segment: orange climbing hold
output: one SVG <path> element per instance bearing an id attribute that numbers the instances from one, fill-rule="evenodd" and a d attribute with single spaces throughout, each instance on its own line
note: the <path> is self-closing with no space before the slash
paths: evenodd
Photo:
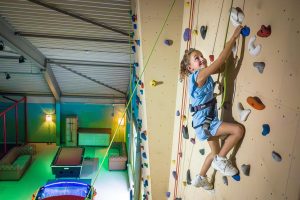
<path id="1" fill-rule="evenodd" d="M 265 106 L 262 102 L 258 97 L 254 96 L 255 97 L 248 97 L 247 99 L 247 103 L 255 109 L 259 110 L 263 110 L 265 107 Z"/>

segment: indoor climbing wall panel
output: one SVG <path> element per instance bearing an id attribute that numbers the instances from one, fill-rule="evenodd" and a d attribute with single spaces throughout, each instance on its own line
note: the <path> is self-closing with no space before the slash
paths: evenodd
<path id="1" fill-rule="evenodd" d="M 240 172 L 239 177 L 227 177 L 227 185 L 219 171 L 213 176 L 214 172 L 211 168 L 208 173 L 209 178 L 213 178 L 215 189 L 211 191 L 206 191 L 202 188 L 194 188 L 186 174 L 189 169 L 192 180 L 199 171 L 206 156 L 211 150 L 206 142 L 201 142 L 196 138 L 195 143 L 191 139 L 195 137 L 195 133 L 191 125 L 191 117 L 186 106 L 184 113 L 175 111 L 181 111 L 183 88 L 183 83 L 178 82 L 176 107 L 174 111 L 175 121 L 170 171 L 169 188 L 166 192 L 166 198 L 181 198 L 186 200 L 203 199 L 299 199 L 299 192 L 300 182 L 297 171 L 300 167 L 300 92 L 300 72 L 298 55 L 300 44 L 300 2 L 295 0 L 282 1 L 260 0 L 249 1 L 245 0 L 226 0 L 222 1 L 216 0 L 195 0 L 193 12 L 194 17 L 191 32 L 190 45 L 202 51 L 205 57 L 209 60 L 209 55 L 213 54 L 216 59 L 224 47 L 224 41 L 227 35 L 228 41 L 234 30 L 233 22 L 229 21 L 231 7 L 240 7 L 244 14 L 242 25 L 247 25 L 251 33 L 243 40 L 241 36 L 237 43 L 237 61 L 230 57 L 227 63 L 226 95 L 224 99 L 224 107 L 219 113 L 219 117 L 228 122 L 236 121 L 242 124 L 246 130 L 244 139 L 236 154 L 236 164 Z M 185 29 L 189 27 L 190 11 L 193 0 L 185 1 L 181 40 L 180 58 L 181 58 L 188 43 L 184 39 Z M 182 118 L 183 124 L 188 126 L 189 139 L 183 138 L 179 148 L 178 133 L 182 132 L 179 125 Z M 205 40 L 201 35 L 201 26 L 207 26 L 207 30 Z M 242 165 L 250 165 L 250 171 L 245 174 L 242 169 Z M 222 96 L 218 96 L 218 107 L 222 101 Z M 178 154 L 182 158 L 178 167 Z M 257 37 L 255 41 L 251 41 L 253 36 Z M 239 102 L 243 107 L 238 108 Z M 260 46 L 260 52 L 256 49 Z M 216 80 L 217 76 L 212 76 Z"/>
<path id="2" fill-rule="evenodd" d="M 173 0 L 160 1 L 156 0 L 151 1 L 137 1 L 137 27 L 138 33 L 135 37 L 140 40 L 140 44 L 137 48 L 138 60 L 139 65 L 136 67 L 139 77 L 144 86 L 143 95 L 139 94 L 141 101 L 140 112 L 142 112 L 142 122 L 141 137 L 143 149 L 141 149 L 142 157 L 143 162 L 147 162 L 147 168 L 143 167 L 144 174 L 143 177 L 142 194 L 147 195 L 148 199 L 165 199 L 165 193 L 168 189 L 170 160 L 171 156 L 174 121 L 174 112 L 176 100 L 177 80 L 179 60 L 178 61 L 181 33 L 181 26 L 183 7 L 183 1 L 176 1 L 173 6 Z M 170 10 L 171 11 L 167 21 L 164 26 L 164 24 Z M 142 138 L 147 138 L 147 142 Z M 152 185 L 150 190 L 148 185 Z"/>

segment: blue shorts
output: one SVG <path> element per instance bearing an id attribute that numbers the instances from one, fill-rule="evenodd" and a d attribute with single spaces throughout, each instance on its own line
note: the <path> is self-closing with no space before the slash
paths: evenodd
<path id="1" fill-rule="evenodd" d="M 218 117 L 215 117 L 213 121 L 211 122 L 209 130 L 212 136 L 215 136 L 217 132 L 218 129 L 222 123 L 223 122 L 219 120 Z M 202 141 L 207 140 L 209 138 L 208 135 L 206 135 L 202 127 L 203 126 L 200 126 L 195 129 L 195 130 L 197 138 Z"/>

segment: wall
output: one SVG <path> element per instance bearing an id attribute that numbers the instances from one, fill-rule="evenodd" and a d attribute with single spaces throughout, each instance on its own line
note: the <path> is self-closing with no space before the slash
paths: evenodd
<path id="1" fill-rule="evenodd" d="M 245 37 L 245 47 L 241 37 L 239 43 L 238 60 L 242 65 L 227 65 L 228 69 L 227 94 L 226 99 L 227 108 L 219 113 L 225 121 L 236 121 L 242 123 L 246 130 L 244 139 L 236 155 L 236 164 L 240 171 L 240 181 L 236 181 L 232 178 L 228 177 L 228 186 L 224 185 L 221 175 L 218 171 L 214 177 L 212 168 L 208 171 L 208 176 L 215 179 L 214 186 L 214 191 L 208 192 L 186 184 L 186 173 L 189 168 L 193 177 L 198 173 L 205 157 L 210 151 L 207 144 L 196 139 L 196 145 L 185 139 L 182 144 L 182 150 L 183 154 L 180 167 L 177 197 L 187 200 L 200 199 L 300 199 L 299 193 L 300 181 L 297 170 L 300 166 L 300 139 L 300 92 L 299 61 L 297 57 L 300 44 L 300 19 L 299 15 L 300 2 L 295 0 L 282 1 L 260 0 L 247 1 L 235 0 L 233 6 L 243 8 L 246 17 L 243 23 L 251 28 L 251 36 L 255 35 L 262 24 L 272 26 L 272 35 L 267 38 L 258 37 L 255 44 L 262 44 L 262 51 L 258 56 L 252 57 L 249 53 L 247 47 L 249 37 Z M 215 58 L 222 51 L 226 34 L 230 37 L 235 29 L 230 23 L 228 32 L 226 32 L 227 22 L 232 1 L 225 0 L 222 9 L 222 1 L 212 0 L 202 0 L 195 3 L 195 11 L 194 28 L 198 23 L 198 29 L 202 25 L 208 25 L 206 40 L 194 35 L 192 39 L 192 46 L 201 50 L 206 58 L 212 53 L 215 39 Z M 173 142 L 172 161 L 169 174 L 176 168 L 176 163 L 179 126 L 175 126 Z M 250 96 L 258 96 L 267 107 L 260 111 L 254 109 L 247 104 L 246 99 Z M 246 109 L 251 109 L 251 113 L 246 122 L 241 122 L 237 110 L 237 102 L 241 102 Z M 188 27 L 189 7 L 185 5 L 182 32 Z M 262 61 L 267 64 L 261 75 L 252 64 L 257 61 Z M 183 84 L 178 84 L 176 108 L 180 108 Z M 251 164 L 250 176 L 245 176 L 241 171 L 241 164 Z M 266 136 L 262 136 L 262 124 L 270 124 L 271 132 Z M 282 162 L 277 162 L 272 159 L 272 151 L 278 152 L 282 157 Z M 174 195 L 174 178 L 170 176 L 169 190 L 173 199 Z M 196 136 L 191 126 L 191 116 L 187 116 L 191 138 Z M 181 40 L 181 57 L 187 44 Z M 199 149 L 205 149 L 204 156 L 199 153 Z M 179 124 L 180 118 L 175 118 L 175 124 Z M 221 18 L 218 33 L 217 29 L 219 17 Z M 219 96 L 218 106 L 222 100 Z"/>
<path id="2" fill-rule="evenodd" d="M 159 0 L 151 1 L 138 1 L 138 26 L 140 39 L 141 41 L 139 58 L 140 64 L 139 75 L 145 68 L 144 76 L 140 77 L 144 83 L 144 94 L 141 95 L 142 101 L 143 123 L 144 123 L 142 131 L 146 130 L 148 139 L 147 144 L 143 143 L 143 150 L 147 155 L 147 159 L 143 161 L 149 163 L 150 173 L 143 177 L 149 179 L 151 183 L 146 190 L 151 188 L 150 194 L 148 199 L 165 199 L 165 192 L 168 188 L 169 170 L 172 144 L 173 120 L 175 107 L 178 67 L 178 63 L 182 16 L 183 5 L 183 1 L 176 1 L 166 24 L 159 39 L 158 36 L 173 2 L 172 0 L 159 1 Z M 164 39 L 170 39 L 174 41 L 173 46 L 168 46 L 164 44 Z M 154 87 L 149 84 L 153 80 L 159 81 L 163 83 Z M 154 45 L 158 38 L 157 46 Z"/>

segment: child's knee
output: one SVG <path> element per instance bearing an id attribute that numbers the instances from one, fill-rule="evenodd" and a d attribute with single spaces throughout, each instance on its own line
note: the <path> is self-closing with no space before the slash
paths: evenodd
<path id="1" fill-rule="evenodd" d="M 241 139 L 244 135 L 245 131 L 243 126 L 239 125 L 237 125 L 237 128 L 236 133 L 238 138 Z"/>

